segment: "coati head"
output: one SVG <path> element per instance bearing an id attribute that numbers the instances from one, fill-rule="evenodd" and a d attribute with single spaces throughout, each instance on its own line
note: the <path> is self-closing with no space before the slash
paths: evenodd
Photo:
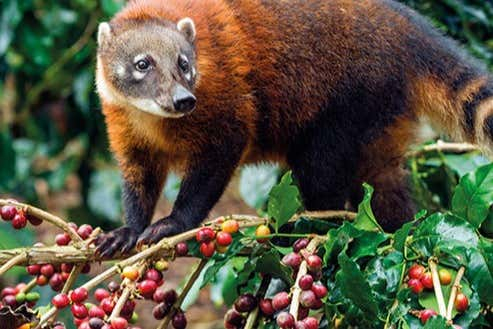
<path id="1" fill-rule="evenodd" d="M 192 111 L 195 107 L 196 99 L 193 93 L 197 75 L 195 49 L 194 44 L 196 33 L 194 23 L 190 18 L 183 18 L 176 24 L 164 21 L 130 21 L 123 26 L 113 25 L 105 22 L 100 24 L 98 34 L 97 81 L 97 88 L 100 95 L 105 102 L 117 104 L 123 107 L 128 107 L 162 117 L 178 118 Z"/>

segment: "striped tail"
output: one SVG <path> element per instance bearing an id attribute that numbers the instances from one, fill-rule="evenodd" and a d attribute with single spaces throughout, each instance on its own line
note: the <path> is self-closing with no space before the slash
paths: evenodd
<path id="1" fill-rule="evenodd" d="M 422 79 L 416 84 L 412 92 L 413 103 L 417 108 L 418 117 L 426 117 L 436 129 L 450 136 L 453 140 L 467 142 L 477 145 L 489 156 L 493 156 L 493 77 L 482 74 L 453 72 L 457 75 L 452 78 L 449 74 L 448 79 L 433 77 Z"/>
<path id="2" fill-rule="evenodd" d="M 493 155 L 493 77 L 485 77 L 485 78 L 477 80 L 478 81 L 463 101 L 461 107 L 464 117 L 464 129 L 466 134 L 467 140 L 478 145 L 487 155 Z"/>

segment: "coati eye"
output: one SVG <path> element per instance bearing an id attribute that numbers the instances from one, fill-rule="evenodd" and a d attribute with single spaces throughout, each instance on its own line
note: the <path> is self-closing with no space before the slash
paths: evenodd
<path id="1" fill-rule="evenodd" d="M 188 60 L 184 55 L 180 55 L 178 59 L 178 64 L 180 68 L 183 72 L 184 73 L 188 73 L 190 69 L 190 66 Z"/>
<path id="2" fill-rule="evenodd" d="M 151 63 L 146 59 L 140 59 L 135 63 L 135 67 L 138 71 L 143 72 L 145 72 L 149 70 L 151 66 Z"/>

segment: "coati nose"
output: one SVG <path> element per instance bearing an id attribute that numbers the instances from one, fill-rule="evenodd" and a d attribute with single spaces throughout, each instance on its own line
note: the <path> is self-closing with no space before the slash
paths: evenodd
<path id="1" fill-rule="evenodd" d="M 176 88 L 172 98 L 173 100 L 173 105 L 175 110 L 179 112 L 188 112 L 192 111 L 195 107 L 196 103 L 196 99 L 194 95 L 185 88 L 180 85 L 179 84 Z"/>

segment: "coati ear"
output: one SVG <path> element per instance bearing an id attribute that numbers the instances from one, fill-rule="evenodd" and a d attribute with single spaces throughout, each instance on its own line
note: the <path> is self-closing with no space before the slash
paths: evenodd
<path id="1" fill-rule="evenodd" d="M 111 37 L 111 27 L 108 22 L 103 22 L 99 24 L 98 30 L 97 41 L 100 46 L 105 44 L 108 43 Z"/>
<path id="2" fill-rule="evenodd" d="M 196 36 L 196 32 L 195 25 L 192 19 L 187 17 L 182 19 L 177 23 L 177 30 L 184 34 L 186 38 L 190 43 L 194 42 Z"/>

